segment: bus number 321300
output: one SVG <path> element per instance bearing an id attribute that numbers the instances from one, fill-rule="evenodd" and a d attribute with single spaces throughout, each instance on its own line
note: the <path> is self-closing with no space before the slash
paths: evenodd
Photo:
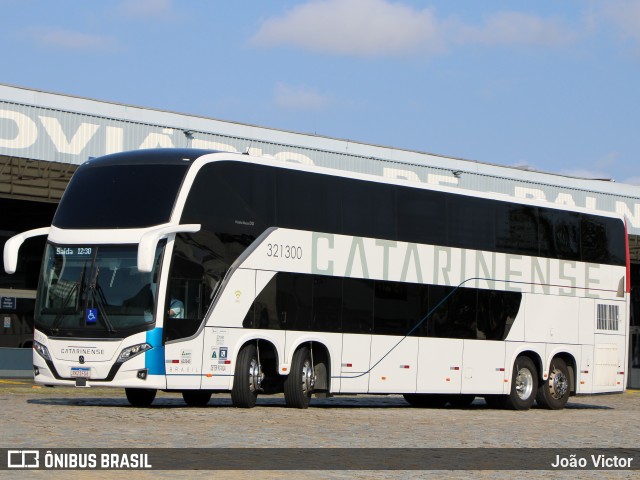
<path id="1" fill-rule="evenodd" d="M 291 259 L 302 259 L 302 247 L 298 246 L 290 245 L 275 244 L 269 243 L 267 246 L 267 256 L 270 257 L 282 258 Z"/>

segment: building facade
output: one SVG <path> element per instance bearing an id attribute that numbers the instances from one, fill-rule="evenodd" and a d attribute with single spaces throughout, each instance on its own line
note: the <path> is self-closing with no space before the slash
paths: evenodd
<path id="1" fill-rule="evenodd" d="M 249 153 L 265 157 L 265 161 L 300 163 L 476 191 L 497 193 L 508 197 L 533 198 L 558 204 L 619 213 L 627 218 L 632 260 L 633 298 L 640 295 L 640 257 L 640 187 L 599 180 L 582 179 L 349 141 L 284 131 L 188 115 L 56 94 L 0 84 L 0 247 L 12 235 L 21 231 L 49 225 L 57 203 L 77 166 L 90 158 L 126 150 L 162 147 L 189 147 Z M 33 301 L 44 240 L 35 239 L 27 242 L 23 248 L 19 271 L 13 277 L 0 272 L 0 313 L 4 328 L 0 333 L 0 348 L 31 347 Z M 635 315 L 640 299 L 632 302 L 630 358 L 630 385 L 640 389 L 640 315 Z M 24 365 L 0 370 L 0 375 L 24 370 Z"/>

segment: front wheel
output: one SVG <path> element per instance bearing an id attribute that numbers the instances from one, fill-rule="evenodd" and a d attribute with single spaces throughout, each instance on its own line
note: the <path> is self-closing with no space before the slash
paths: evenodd
<path id="1" fill-rule="evenodd" d="M 258 392 L 261 388 L 263 376 L 257 353 L 257 349 L 255 344 L 247 344 L 239 352 L 236 364 L 232 391 L 231 396 L 233 406 L 240 408 L 251 408 L 255 406 Z"/>
<path id="2" fill-rule="evenodd" d="M 561 410 L 566 404 L 570 395 L 570 391 L 569 372 L 567 367 L 565 361 L 560 358 L 554 358 L 551 363 L 549 371 L 548 380 L 541 383 L 538 389 L 536 400 L 539 406 L 552 410 Z"/>
<path id="3" fill-rule="evenodd" d="M 182 392 L 183 399 L 188 406 L 195 407 L 202 407 L 206 406 L 210 399 L 212 395 L 210 391 L 196 390 L 187 390 Z"/>
<path id="4" fill-rule="evenodd" d="M 512 373 L 511 390 L 504 400 L 505 407 L 514 410 L 528 410 L 533 404 L 537 390 L 538 382 L 538 376 L 536 366 L 529 357 L 521 356 L 516 359 Z"/>
<path id="5" fill-rule="evenodd" d="M 293 356 L 290 372 L 284 382 L 284 391 L 286 407 L 305 409 L 309 406 L 310 400 L 315 384 L 315 373 L 310 354 L 309 347 L 303 346 L 296 351 Z"/>
<path id="6" fill-rule="evenodd" d="M 141 407 L 149 406 L 154 400 L 156 396 L 157 390 L 153 389 L 125 388 L 125 391 L 127 399 L 132 406 Z"/>

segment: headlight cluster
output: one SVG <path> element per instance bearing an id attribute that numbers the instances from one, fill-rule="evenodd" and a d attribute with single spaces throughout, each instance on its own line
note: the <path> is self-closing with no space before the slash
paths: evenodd
<path id="1" fill-rule="evenodd" d="M 142 343 L 128 347 L 122 350 L 118 358 L 117 362 L 122 363 L 152 348 L 150 344 L 146 343 Z"/>
<path id="2" fill-rule="evenodd" d="M 46 360 L 51 361 L 51 358 L 49 353 L 47 347 L 37 341 L 34 341 L 33 346 L 34 350 L 42 357 Z"/>

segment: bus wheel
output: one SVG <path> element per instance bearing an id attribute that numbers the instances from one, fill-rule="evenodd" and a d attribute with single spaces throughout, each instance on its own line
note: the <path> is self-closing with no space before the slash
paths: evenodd
<path id="1" fill-rule="evenodd" d="M 289 374 L 284 381 L 284 392 L 286 405 L 287 407 L 304 409 L 308 408 L 310 402 L 310 398 L 315 385 L 315 373 L 310 354 L 309 347 L 303 346 L 294 353 Z"/>
<path id="2" fill-rule="evenodd" d="M 231 394 L 233 407 L 244 408 L 251 408 L 255 406 L 259 389 L 260 390 L 263 377 L 257 354 L 257 350 L 255 344 L 247 344 L 239 351 L 235 369 L 233 386 Z"/>
<path id="3" fill-rule="evenodd" d="M 156 396 L 157 390 L 153 389 L 126 388 L 125 388 L 125 391 L 127 399 L 132 406 L 142 407 L 151 405 L 154 400 Z"/>
<path id="4" fill-rule="evenodd" d="M 183 399 L 188 406 L 195 407 L 202 407 L 207 405 L 212 396 L 211 392 L 206 391 L 202 390 L 187 390 L 182 392 Z"/>
<path id="5" fill-rule="evenodd" d="M 404 394 L 403 397 L 410 405 L 414 407 L 425 408 L 443 408 L 450 399 L 448 395 L 440 394 Z"/>
<path id="6" fill-rule="evenodd" d="M 565 361 L 560 358 L 554 358 L 551 363 L 548 380 L 542 382 L 538 389 L 536 400 L 539 406 L 553 410 L 558 410 L 563 408 L 566 404 L 570 395 L 569 374 Z"/>
<path id="7" fill-rule="evenodd" d="M 505 407 L 514 410 L 528 410 L 533 404 L 537 390 L 537 381 L 538 377 L 536 368 L 532 360 L 529 357 L 521 356 L 516 359 L 512 373 L 511 390 L 505 399 Z"/>

